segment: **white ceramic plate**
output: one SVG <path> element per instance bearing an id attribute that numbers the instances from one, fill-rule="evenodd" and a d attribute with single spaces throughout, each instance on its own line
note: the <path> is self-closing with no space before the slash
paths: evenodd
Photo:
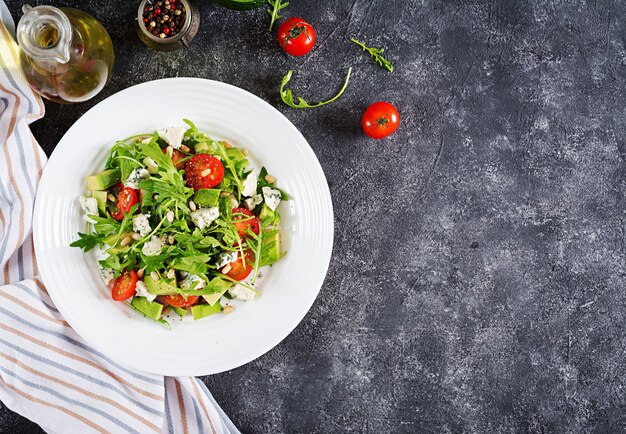
<path id="1" fill-rule="evenodd" d="M 215 81 L 192 78 L 176 78 L 149 82 L 129 88 L 110 97 L 93 107 L 72 126 L 60 141 L 45 168 L 38 191 L 34 217 L 34 242 L 42 277 L 56 306 L 75 331 L 97 349 L 123 364 L 141 371 L 170 376 L 212 374 L 232 369 L 251 361 L 273 348 L 292 331 L 303 318 L 316 298 L 328 268 L 333 242 L 333 218 L 331 198 L 323 171 L 311 148 L 300 133 L 281 113 L 259 98 L 241 89 Z M 99 275 L 95 255 L 68 246 L 85 227 L 77 201 L 78 196 L 85 193 L 85 176 L 101 171 L 108 151 L 115 140 L 167 126 L 182 124 L 181 118 L 189 118 L 203 131 L 215 137 L 249 149 L 252 159 L 265 165 L 278 180 L 278 185 L 290 194 L 292 201 L 280 204 L 283 247 L 289 253 L 268 271 L 260 287 L 262 297 L 244 304 L 229 315 L 216 315 L 196 321 L 186 317 L 170 331 L 132 311 L 126 304 L 112 301 L 109 292 Z"/>

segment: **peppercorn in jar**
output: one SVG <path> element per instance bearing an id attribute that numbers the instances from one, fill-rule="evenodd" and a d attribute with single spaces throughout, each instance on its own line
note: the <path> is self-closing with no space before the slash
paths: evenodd
<path id="1" fill-rule="evenodd" d="M 181 48 L 188 45 L 198 31 L 200 17 L 197 8 L 190 0 L 144 0 L 139 4 L 138 17 L 138 32 L 142 41 L 151 48 L 167 51 Z"/>

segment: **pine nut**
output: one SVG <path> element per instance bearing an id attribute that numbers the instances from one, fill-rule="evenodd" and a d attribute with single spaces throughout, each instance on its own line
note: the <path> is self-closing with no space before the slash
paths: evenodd
<path id="1" fill-rule="evenodd" d="M 228 265 L 224 266 L 221 272 L 223 273 L 221 274 L 226 274 L 232 270 L 232 266 L 231 268 L 230 264 L 226 264 Z"/>
<path id="2" fill-rule="evenodd" d="M 272 184 L 276 182 L 276 178 L 274 176 L 267 174 L 264 178 L 267 182 Z"/>
<path id="3" fill-rule="evenodd" d="M 159 276 L 157 272 L 156 271 L 152 271 L 150 274 L 150 276 L 154 281 L 158 281 L 159 280 Z"/>
<path id="4" fill-rule="evenodd" d="M 140 269 L 137 272 L 137 276 L 139 279 L 143 278 L 144 275 L 145 267 Z"/>
<path id="5" fill-rule="evenodd" d="M 122 239 L 120 243 L 121 246 L 126 246 L 132 242 L 132 237 L 128 235 Z"/>
<path id="6" fill-rule="evenodd" d="M 211 169 L 206 169 L 202 171 L 201 174 L 202 177 L 206 177 L 206 176 L 210 175 L 211 171 Z"/>
<path id="7" fill-rule="evenodd" d="M 175 276 L 175 270 L 173 269 L 169 269 L 169 270 L 167 274 L 167 278 L 169 279 L 173 279 Z"/>
<path id="8" fill-rule="evenodd" d="M 166 215 L 167 220 L 171 223 L 174 221 L 174 212 L 170 210 L 169 210 Z"/>
<path id="9" fill-rule="evenodd" d="M 222 191 L 220 194 L 221 197 L 226 197 L 230 195 L 230 192 L 226 191 Z"/>
<path id="10" fill-rule="evenodd" d="M 181 145 L 179 149 L 184 152 L 187 153 L 191 152 L 190 151 L 190 148 L 185 145 Z"/>
<path id="11" fill-rule="evenodd" d="M 223 159 L 218 155 L 212 155 L 213 157 L 220 161 Z"/>
<path id="12" fill-rule="evenodd" d="M 244 148 L 243 150 L 242 148 L 242 153 L 244 156 L 248 156 L 249 152 L 250 151 L 246 148 Z"/>
<path id="13" fill-rule="evenodd" d="M 224 314 L 228 314 L 232 312 L 234 309 L 235 308 L 231 305 L 228 305 L 223 308 L 223 312 Z"/>
<path id="14" fill-rule="evenodd" d="M 116 198 L 113 194 L 109 193 L 107 196 L 107 199 L 112 202 L 116 202 L 117 199 Z"/>
<path id="15" fill-rule="evenodd" d="M 166 152 L 169 157 L 172 158 L 173 154 L 173 148 L 170 146 L 169 145 L 166 149 Z"/>
<path id="16" fill-rule="evenodd" d="M 233 147 L 229 142 L 225 141 L 223 141 L 223 144 L 226 149 L 229 149 Z"/>
<path id="17" fill-rule="evenodd" d="M 135 240 L 137 241 L 141 239 L 141 235 L 140 234 L 135 232 L 136 233 L 132 233 L 131 237 Z"/>
<path id="18" fill-rule="evenodd" d="M 168 244 L 173 245 L 175 241 L 175 239 L 173 235 L 169 235 L 167 239 Z"/>
<path id="19" fill-rule="evenodd" d="M 194 202 L 190 200 L 189 203 L 189 207 L 191 211 L 196 211 L 197 208 L 195 203 Z"/>

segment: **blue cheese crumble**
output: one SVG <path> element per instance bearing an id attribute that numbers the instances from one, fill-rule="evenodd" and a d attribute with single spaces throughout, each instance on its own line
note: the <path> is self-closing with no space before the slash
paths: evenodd
<path id="1" fill-rule="evenodd" d="M 135 189 L 139 189 L 138 183 L 142 180 L 150 177 L 150 173 L 146 169 L 142 167 L 138 167 L 133 170 L 124 184 L 125 187 L 129 187 Z"/>
<path id="2" fill-rule="evenodd" d="M 143 297 L 144 297 L 149 301 L 154 301 L 156 297 L 156 295 L 149 292 L 147 287 L 145 283 L 141 280 L 136 283 L 135 292 L 136 290 L 136 295 Z"/>
<path id="3" fill-rule="evenodd" d="M 213 207 L 211 208 L 202 208 L 195 211 L 191 212 L 190 216 L 192 221 L 196 227 L 202 230 L 210 225 L 214 221 L 219 217 L 219 207 Z"/>
<path id="4" fill-rule="evenodd" d="M 142 248 L 142 253 L 147 256 L 155 256 L 160 254 L 165 246 L 165 241 L 160 237 L 152 236 L 150 240 L 145 243 Z"/>
<path id="5" fill-rule="evenodd" d="M 262 188 L 263 197 L 268 207 L 273 211 L 275 211 L 281 201 L 282 195 L 280 191 L 266 186 Z"/>
<path id="6" fill-rule="evenodd" d="M 258 179 L 259 171 L 258 169 L 253 169 L 246 178 L 243 182 L 242 187 L 243 187 L 242 191 L 242 195 L 247 197 L 251 197 L 255 195 L 257 190 Z"/>
<path id="7" fill-rule="evenodd" d="M 96 199 L 92 197 L 87 198 L 83 196 L 79 196 L 79 203 L 81 207 L 85 214 L 84 219 L 86 221 L 89 223 L 95 223 L 94 219 L 89 218 L 88 215 L 94 215 L 98 216 L 98 204 Z"/>
<path id="8" fill-rule="evenodd" d="M 133 218 L 133 230 L 139 233 L 142 237 L 147 235 L 152 231 L 149 221 L 150 213 L 146 214 L 139 214 Z"/>
<path id="9" fill-rule="evenodd" d="M 170 127 L 160 130 L 158 130 L 157 133 L 161 139 L 165 141 L 172 147 L 176 149 L 180 148 L 182 143 L 186 128 L 182 127 Z"/>

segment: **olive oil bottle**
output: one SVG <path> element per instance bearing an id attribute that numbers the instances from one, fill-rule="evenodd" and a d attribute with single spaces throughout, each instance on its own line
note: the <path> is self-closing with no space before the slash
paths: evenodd
<path id="1" fill-rule="evenodd" d="M 27 5 L 23 7 L 24 15 L 19 22 L 17 29 L 17 39 L 21 49 L 20 58 L 21 66 L 32 88 L 45 98 L 60 103 L 74 103 L 88 100 L 100 92 L 110 79 L 114 61 L 114 53 L 110 36 L 100 22 L 90 15 L 78 9 L 62 7 L 42 6 L 32 7 Z"/>

